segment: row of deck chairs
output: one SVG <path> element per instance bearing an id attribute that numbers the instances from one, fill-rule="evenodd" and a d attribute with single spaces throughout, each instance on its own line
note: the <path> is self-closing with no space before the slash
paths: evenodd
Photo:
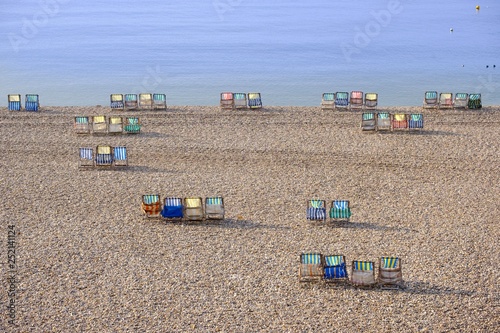
<path id="1" fill-rule="evenodd" d="M 307 202 L 307 207 L 306 216 L 307 220 L 318 221 L 326 221 L 327 217 L 326 206 L 326 201 L 318 199 L 312 199 Z M 340 221 L 342 220 L 349 221 L 351 214 L 351 210 L 349 205 L 349 201 L 345 200 L 333 200 L 330 207 L 329 211 L 329 215 L 330 221 Z"/>
<path id="2" fill-rule="evenodd" d="M 303 253 L 300 255 L 299 278 L 299 282 L 308 282 L 323 281 L 329 283 L 343 283 L 350 282 L 352 285 L 362 287 L 373 287 L 377 285 L 384 289 L 399 289 L 402 285 L 402 262 L 400 258 L 396 257 L 381 257 L 379 260 L 379 269 L 378 280 L 375 276 L 375 262 L 371 261 L 364 261 L 356 260 L 352 261 L 350 279 L 346 265 L 346 260 L 344 255 L 323 255 L 319 253 Z"/>
<path id="3" fill-rule="evenodd" d="M 453 97 L 453 93 L 440 93 L 438 98 L 438 91 L 426 91 L 424 96 L 423 105 L 424 108 L 455 108 L 455 109 L 459 108 L 478 109 L 482 108 L 481 94 L 475 93 L 471 94 L 465 93 L 456 93 Z"/>
<path id="4" fill-rule="evenodd" d="M 246 93 L 242 93 L 222 92 L 220 98 L 220 108 L 224 110 L 245 109 L 249 108 L 252 109 L 258 108 L 262 108 L 262 101 L 260 93 L 248 93 L 248 97 Z"/>
<path id="5" fill-rule="evenodd" d="M 142 196 L 142 200 L 141 209 L 147 218 L 162 218 L 169 221 L 197 221 L 206 219 L 223 220 L 225 215 L 223 198 L 219 196 L 215 197 L 206 197 L 204 203 L 202 197 L 189 197 L 185 198 L 175 197 L 166 197 L 162 203 L 160 195 L 156 194 L 152 195 L 148 194 Z"/>
<path id="6" fill-rule="evenodd" d="M 361 129 L 364 131 L 382 131 L 405 130 L 422 130 L 424 126 L 424 121 L 423 114 L 405 114 L 401 113 L 391 114 L 386 112 L 378 113 L 371 113 L 363 113 L 362 116 Z"/>
<path id="7" fill-rule="evenodd" d="M 39 95 L 35 94 L 26 94 L 25 97 L 25 103 L 24 110 L 27 111 L 39 111 L 40 107 L 39 100 Z M 21 95 L 19 94 L 9 94 L 8 97 L 8 110 L 11 111 L 20 111 L 24 108 L 22 108 Z"/>
<path id="8" fill-rule="evenodd" d="M 74 120 L 74 129 L 77 134 L 135 134 L 140 133 L 141 127 L 140 119 L 137 117 L 131 117 L 111 116 L 107 117 L 103 115 L 97 116 L 76 116 Z"/>
<path id="9" fill-rule="evenodd" d="M 361 91 L 353 91 L 349 94 L 348 92 L 323 93 L 321 106 L 322 110 L 347 109 L 369 109 L 373 110 L 377 108 L 378 102 L 378 93 L 367 93 L 365 94 Z"/>
<path id="10" fill-rule="evenodd" d="M 79 148 L 79 169 L 88 169 L 96 167 L 123 167 L 128 166 L 128 162 L 127 149 L 125 146 L 118 146 L 114 147 L 107 145 L 98 145 L 95 149 L 88 147 L 83 147 Z"/>
<path id="11" fill-rule="evenodd" d="M 142 93 L 138 95 L 136 94 L 110 94 L 110 103 L 111 109 L 130 110 L 134 110 L 141 109 L 143 110 L 148 109 L 152 110 L 159 109 L 167 110 L 166 95 L 164 94 L 152 93 Z"/>

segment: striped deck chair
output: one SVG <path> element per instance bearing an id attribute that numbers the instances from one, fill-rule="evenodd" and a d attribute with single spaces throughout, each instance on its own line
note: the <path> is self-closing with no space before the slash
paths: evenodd
<path id="1" fill-rule="evenodd" d="M 138 109 L 138 99 L 137 94 L 125 94 L 124 97 L 124 107 L 127 111 L 128 110 Z"/>
<path id="2" fill-rule="evenodd" d="M 115 146 L 117 147 L 113 147 L 113 165 L 118 167 L 123 166 L 128 166 L 128 161 L 127 148 L 124 146 Z"/>
<path id="3" fill-rule="evenodd" d="M 350 109 L 359 109 L 363 108 L 363 102 L 364 104 L 363 96 L 363 92 L 361 91 L 351 91 L 350 96 Z"/>
<path id="4" fill-rule="evenodd" d="M 234 107 L 234 100 L 233 93 L 231 92 L 222 92 L 220 98 L 220 108 L 224 110 L 232 110 Z"/>
<path id="5" fill-rule="evenodd" d="M 440 93 L 439 96 L 439 108 L 453 108 L 453 94 L 451 93 Z"/>
<path id="6" fill-rule="evenodd" d="M 121 94 L 111 94 L 110 97 L 110 105 L 111 109 L 124 109 L 124 104 L 123 95 Z"/>
<path id="7" fill-rule="evenodd" d="M 367 287 L 376 285 L 374 266 L 375 266 L 374 262 L 368 261 L 352 261 L 351 283 L 356 286 L 363 286 Z"/>
<path id="8" fill-rule="evenodd" d="M 28 111 L 39 111 L 39 95 L 35 94 L 26 94 L 25 99 L 25 110 Z"/>
<path id="9" fill-rule="evenodd" d="M 88 116 L 76 116 L 74 119 L 74 127 L 75 133 L 80 134 L 90 134 L 91 128 L 90 122 Z"/>
<path id="10" fill-rule="evenodd" d="M 95 164 L 97 166 L 101 167 L 108 166 L 112 166 L 113 161 L 112 148 L 111 146 L 105 145 L 98 145 L 96 149 Z"/>
<path id="11" fill-rule="evenodd" d="M 124 132 L 130 134 L 135 134 L 140 133 L 141 127 L 140 119 L 137 117 L 125 117 L 124 120 Z"/>
<path id="12" fill-rule="evenodd" d="M 423 114 L 410 114 L 408 117 L 408 128 L 411 130 L 422 130 L 424 126 L 424 121 Z"/>
<path id="13" fill-rule="evenodd" d="M 392 118 L 392 129 L 395 130 L 408 129 L 408 118 L 406 114 L 397 113 L 399 114 L 394 114 Z"/>
<path id="14" fill-rule="evenodd" d="M 233 94 L 234 104 L 234 108 L 237 109 L 246 109 L 247 107 L 247 97 L 246 93 L 235 93 Z"/>
<path id="15" fill-rule="evenodd" d="M 480 93 L 471 93 L 473 94 L 469 94 L 468 107 L 468 109 L 480 109 L 482 108 L 482 104 L 481 95 Z"/>
<path id="16" fill-rule="evenodd" d="M 378 104 L 378 94 L 376 93 L 366 93 L 365 95 L 364 106 L 366 110 L 373 110 L 377 108 Z"/>
<path id="17" fill-rule="evenodd" d="M 376 114 L 372 112 L 368 113 L 364 113 L 362 114 L 362 118 L 361 129 L 364 131 L 375 131 L 376 129 Z"/>
<path id="18" fill-rule="evenodd" d="M 94 159 L 93 148 L 83 147 L 79 149 L 79 168 L 90 168 L 94 167 Z"/>
<path id="19" fill-rule="evenodd" d="M 162 209 L 161 204 L 160 196 L 156 194 L 154 195 L 148 194 L 142 196 L 141 210 L 145 215 L 148 218 L 156 217 L 160 217 L 160 213 Z"/>
<path id="20" fill-rule="evenodd" d="M 20 111 L 22 107 L 21 104 L 21 95 L 19 94 L 9 94 L 8 97 L 8 110 L 11 111 Z"/>
<path id="21" fill-rule="evenodd" d="M 153 98 L 153 108 L 156 109 L 167 109 L 166 96 L 165 94 L 161 94 L 155 93 L 152 98 Z"/>
<path id="22" fill-rule="evenodd" d="M 397 257 L 380 257 L 379 272 L 378 282 L 382 289 L 399 289 L 401 285 L 402 279 L 402 266 L 401 259 Z"/>
<path id="23" fill-rule="evenodd" d="M 348 280 L 348 275 L 347 271 L 346 266 L 345 256 L 341 255 L 328 255 L 324 257 L 324 274 L 323 278 L 325 282 L 344 282 Z"/>
<path id="24" fill-rule="evenodd" d="M 334 102 L 335 108 L 348 108 L 349 106 L 349 93 L 347 92 L 336 92 L 335 95 L 335 104 Z"/>
<path id="25" fill-rule="evenodd" d="M 349 201 L 347 200 L 333 200 L 331 206 L 330 213 L 329 213 L 331 222 L 332 221 L 337 220 L 344 220 L 349 221 L 349 220 L 351 216 L 351 210 L 349 206 Z"/>
<path id="26" fill-rule="evenodd" d="M 438 95 L 437 91 L 426 91 L 424 97 L 423 104 L 423 108 L 437 108 L 439 104 Z"/>
<path id="27" fill-rule="evenodd" d="M 390 131 L 391 129 L 391 117 L 390 113 L 384 112 L 377 114 L 377 130 L 380 131 Z"/>
<path id="28" fill-rule="evenodd" d="M 109 116 L 108 119 L 108 132 L 111 134 L 119 134 L 123 133 L 123 121 L 122 117 L 118 116 Z"/>
<path id="29" fill-rule="evenodd" d="M 299 282 L 320 281 L 323 277 L 324 273 L 323 272 L 323 259 L 321 253 L 303 253 L 300 255 L 299 278 Z"/>
<path id="30" fill-rule="evenodd" d="M 468 104 L 468 100 L 469 96 L 468 93 L 456 93 L 454 99 L 453 104 L 454 108 L 466 108 Z"/>
<path id="31" fill-rule="evenodd" d="M 335 93 L 323 93 L 322 97 L 321 108 L 323 111 L 334 110 L 335 104 Z"/>
<path id="32" fill-rule="evenodd" d="M 184 216 L 186 220 L 203 220 L 204 218 L 203 201 L 201 197 L 191 197 L 189 198 L 185 198 L 184 201 L 184 208 L 185 212 Z"/>
<path id="33" fill-rule="evenodd" d="M 324 221 L 326 220 L 326 205 L 325 200 L 313 199 L 308 201 L 307 212 L 307 220 L 311 220 Z"/>
<path id="34" fill-rule="evenodd" d="M 259 93 L 248 93 L 248 107 L 252 109 L 257 108 L 262 108 L 262 103 L 261 94 Z"/>
<path id="35" fill-rule="evenodd" d="M 92 130 L 93 134 L 107 134 L 108 131 L 106 117 L 107 116 L 101 115 L 97 116 L 93 116 L 92 119 Z"/>
<path id="36" fill-rule="evenodd" d="M 182 198 L 176 197 L 168 197 L 164 199 L 164 205 L 161 214 L 162 217 L 167 220 L 181 220 L 184 216 L 182 200 Z"/>
<path id="37" fill-rule="evenodd" d="M 150 93 L 142 93 L 140 94 L 139 95 L 139 108 L 142 109 L 153 109 L 153 95 Z"/>
<path id="38" fill-rule="evenodd" d="M 223 220 L 225 214 L 223 198 L 221 197 L 208 197 L 206 198 L 205 199 L 205 218 L 208 219 L 212 219 Z"/>

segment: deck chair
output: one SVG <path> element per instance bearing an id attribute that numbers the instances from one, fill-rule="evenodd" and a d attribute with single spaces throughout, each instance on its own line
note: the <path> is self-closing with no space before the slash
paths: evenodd
<path id="1" fill-rule="evenodd" d="M 160 196 L 156 194 L 154 195 L 148 194 L 142 196 L 141 210 L 145 215 L 148 218 L 156 217 L 160 217 L 160 213 L 162 209 L 161 204 Z"/>
<path id="2" fill-rule="evenodd" d="M 168 197 L 164 199 L 164 205 L 161 214 L 162 217 L 167 220 L 182 220 L 184 216 L 182 200 L 182 198 L 176 197 Z"/>
<path id="3" fill-rule="evenodd" d="M 109 116 L 108 119 L 108 132 L 111 134 L 119 134 L 123 133 L 123 121 L 122 117 L 118 116 Z"/>
<path id="4" fill-rule="evenodd" d="M 142 93 L 140 94 L 139 95 L 139 108 L 142 109 L 153 109 L 153 95 L 149 93 Z"/>
<path id="5" fill-rule="evenodd" d="M 376 285 L 374 266 L 375 266 L 374 262 L 368 261 L 352 261 L 351 283 L 355 286 L 368 287 Z"/>
<path id="6" fill-rule="evenodd" d="M 341 255 L 328 255 L 324 257 L 324 274 L 323 278 L 325 282 L 346 282 L 348 279 L 348 275 L 347 271 L 346 266 L 345 256 Z"/>
<path id="7" fill-rule="evenodd" d="M 424 126 L 424 121 L 423 114 L 410 114 L 408 117 L 408 128 L 411 130 L 422 130 Z"/>
<path id="8" fill-rule="evenodd" d="M 308 201 L 307 212 L 307 220 L 325 221 L 326 219 L 326 207 L 325 200 L 313 199 Z"/>
<path id="9" fill-rule="evenodd" d="M 113 165 L 117 167 L 126 166 L 128 166 L 128 161 L 127 148 L 124 146 L 115 146 L 117 147 L 113 147 Z"/>
<path id="10" fill-rule="evenodd" d="M 21 95 L 19 94 L 9 94 L 8 97 L 8 110 L 11 111 L 20 111 L 21 109 Z"/>
<path id="11" fill-rule="evenodd" d="M 363 92 L 361 91 L 351 91 L 350 96 L 350 109 L 359 109 L 363 108 L 363 102 L 364 104 L 363 96 Z"/>
<path id="12" fill-rule="evenodd" d="M 154 93 L 152 99 L 153 97 L 153 108 L 156 109 L 167 109 L 166 99 L 166 95 L 164 94 L 160 94 Z"/>
<path id="13" fill-rule="evenodd" d="M 110 97 L 110 105 L 111 109 L 124 109 L 124 104 L 123 95 L 121 94 L 111 94 Z"/>
<path id="14" fill-rule="evenodd" d="M 205 218 L 208 219 L 212 219 L 223 220 L 225 214 L 223 198 L 221 197 L 208 197 L 206 198 L 205 199 Z"/>
<path id="15" fill-rule="evenodd" d="M 394 114 L 392 118 L 392 128 L 393 130 L 397 130 L 408 129 L 408 118 L 406 114 L 398 113 L 396 114 Z"/>
<path id="16" fill-rule="evenodd" d="M 469 95 L 468 106 L 469 109 L 481 109 L 482 107 L 481 94 L 477 93 L 474 93 Z"/>
<path id="17" fill-rule="evenodd" d="M 25 99 L 25 110 L 28 111 L 39 111 L 39 95 L 35 94 L 26 94 Z"/>
<path id="18" fill-rule="evenodd" d="M 94 167 L 94 159 L 93 148 L 83 147 L 79 149 L 79 168 L 90 168 Z"/>
<path id="19" fill-rule="evenodd" d="M 468 93 L 456 93 L 454 99 L 453 104 L 454 108 L 467 108 L 468 104 L 468 101 L 469 97 Z"/>
<path id="20" fill-rule="evenodd" d="M 391 129 L 391 117 L 390 113 L 384 112 L 377 114 L 377 131 L 390 131 Z"/>
<path id="21" fill-rule="evenodd" d="M 101 115 L 97 116 L 93 116 L 92 119 L 92 130 L 93 134 L 107 134 L 108 131 L 106 117 L 107 116 Z"/>
<path id="22" fill-rule="evenodd" d="M 191 197 L 189 198 L 185 198 L 184 201 L 184 216 L 186 220 L 203 220 L 204 218 L 203 201 L 201 197 Z"/>
<path id="23" fill-rule="evenodd" d="M 423 104 L 423 108 L 437 108 L 439 104 L 438 96 L 437 91 L 426 91 L 424 97 Z"/>
<path id="24" fill-rule="evenodd" d="M 348 200 L 334 200 L 333 202 L 332 200 L 331 208 L 329 213 L 330 219 L 331 221 L 338 220 L 344 220 L 349 221 L 349 220 L 351 216 L 351 211 Z"/>
<path id="25" fill-rule="evenodd" d="M 262 108 L 262 103 L 261 94 L 259 93 L 248 93 L 248 107 L 252 109 L 257 108 Z"/>
<path id="26" fill-rule="evenodd" d="M 220 108 L 224 110 L 232 110 L 234 107 L 234 100 L 233 93 L 231 92 L 223 92 L 222 94 L 221 92 L 220 103 Z"/>
<path id="27" fill-rule="evenodd" d="M 124 97 L 124 109 L 127 110 L 131 110 L 138 109 L 138 101 L 137 94 L 125 94 Z"/>
<path id="28" fill-rule="evenodd" d="M 95 164 L 95 165 L 99 167 L 112 166 L 113 162 L 112 147 L 107 145 L 98 145 L 96 149 Z"/>
<path id="29" fill-rule="evenodd" d="M 323 277 L 324 273 L 323 272 L 323 259 L 321 253 L 302 253 L 300 256 L 299 277 L 299 281 L 301 282 L 320 281 Z"/>
<path id="30" fill-rule="evenodd" d="M 233 94 L 234 104 L 234 108 L 237 109 L 243 109 L 247 108 L 247 97 L 246 93 L 235 93 Z"/>
<path id="31" fill-rule="evenodd" d="M 334 110 L 335 104 L 335 93 L 323 93 L 322 97 L 321 108 L 323 111 Z"/>
<path id="32" fill-rule="evenodd" d="M 335 102 L 334 104 L 336 109 L 339 108 L 345 108 L 345 109 L 349 107 L 349 93 L 347 92 L 336 92 L 335 95 Z"/>
<path id="33" fill-rule="evenodd" d="M 402 277 L 402 266 L 401 259 L 397 257 L 381 257 L 379 264 L 379 271 L 378 282 L 382 289 L 398 289 L 401 287 Z"/>
<path id="34" fill-rule="evenodd" d="M 125 117 L 124 120 L 124 133 L 133 134 L 135 134 L 140 133 L 141 127 L 140 119 L 137 117 Z"/>
<path id="35" fill-rule="evenodd" d="M 376 114 L 372 112 L 368 113 L 363 113 L 362 116 L 362 120 L 361 127 L 363 131 L 375 131 L 376 129 Z"/>
<path id="36" fill-rule="evenodd" d="M 364 106 L 366 110 L 373 110 L 377 108 L 378 104 L 378 94 L 376 93 L 366 93 L 364 99 Z"/>
<path id="37" fill-rule="evenodd" d="M 90 122 L 88 116 L 76 116 L 74 119 L 74 127 L 75 133 L 80 134 L 90 134 L 91 128 Z"/>
<path id="38" fill-rule="evenodd" d="M 439 108 L 453 108 L 453 94 L 451 93 L 440 93 L 439 96 Z"/>

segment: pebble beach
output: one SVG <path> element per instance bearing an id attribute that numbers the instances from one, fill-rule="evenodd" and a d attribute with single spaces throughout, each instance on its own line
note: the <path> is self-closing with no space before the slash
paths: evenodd
<path id="1" fill-rule="evenodd" d="M 322 111 L 320 107 L 265 107 L 260 110 L 227 111 L 215 106 L 169 106 L 166 111 L 113 111 L 108 107 L 42 107 L 40 112 L 15 112 L 0 107 L 0 192 L 2 286 L 0 332 L 463 332 L 493 332 L 500 327 L 499 267 L 500 165 L 500 106 L 487 106 L 480 110 L 424 110 L 420 107 L 386 107 L 380 111 L 424 114 L 423 131 L 361 132 L 361 111 Z M 303 251 L 345 255 L 347 260 L 376 260 L 383 256 L 397 256 L 402 259 L 403 290 L 366 289 L 320 283 L 298 283 L 299 256 Z M 142 194 L 187 197 L 224 196 L 225 220 L 173 223 L 145 218 L 140 209 Z M 134 135 L 75 135 L 73 128 L 74 117 L 85 115 L 137 115 L 142 123 L 141 133 Z M 118 169 L 78 170 L 78 147 L 94 147 L 100 144 L 127 146 L 129 167 Z M 349 200 L 353 215 L 348 223 L 315 222 L 306 220 L 307 199 Z M 7 257 L 8 226 L 15 228 L 16 280 L 15 298 L 8 294 L 10 273 Z M 5 307 L 13 298 L 15 306 L 14 325 Z"/>

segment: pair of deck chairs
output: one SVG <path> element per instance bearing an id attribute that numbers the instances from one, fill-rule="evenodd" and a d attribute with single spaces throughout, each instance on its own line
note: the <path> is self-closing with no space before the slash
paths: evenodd
<path id="1" fill-rule="evenodd" d="M 378 102 L 378 93 L 367 93 L 365 94 L 361 91 L 352 91 L 350 94 L 346 92 L 326 93 L 322 94 L 322 101 L 321 106 L 322 110 L 347 109 L 360 109 L 373 110 L 377 108 Z"/>
<path id="2" fill-rule="evenodd" d="M 97 116 L 76 116 L 74 120 L 74 127 L 75 133 L 80 134 L 135 134 L 140 133 L 141 127 L 140 119 L 137 117 L 129 117 L 111 116 L 107 117 L 103 115 Z"/>
<path id="3" fill-rule="evenodd" d="M 90 147 L 83 147 L 79 148 L 79 168 L 82 169 L 100 168 L 113 167 L 124 167 L 128 166 L 128 159 L 127 148 L 124 146 L 118 146 L 114 147 L 107 145 L 98 145 L 95 149 Z"/>
<path id="4" fill-rule="evenodd" d="M 110 103 L 111 109 L 132 110 L 142 109 L 143 110 L 149 109 L 150 110 L 162 109 L 167 110 L 166 98 L 166 94 L 150 93 L 142 93 L 138 95 L 136 94 L 110 94 Z"/>
<path id="5" fill-rule="evenodd" d="M 25 111 L 39 111 L 40 107 L 39 100 L 39 95 L 35 94 L 26 94 L 25 97 L 25 108 L 24 106 Z M 19 94 L 9 94 L 8 97 L 8 110 L 11 111 L 21 111 L 22 109 L 21 95 Z"/>
<path id="6" fill-rule="evenodd" d="M 350 279 L 346 266 L 346 260 L 344 255 L 328 255 L 324 256 L 320 253 L 303 253 L 300 255 L 299 278 L 299 282 L 310 282 L 323 281 L 327 283 L 345 283 L 350 282 L 351 285 L 359 287 L 373 287 L 377 285 L 384 289 L 399 289 L 402 284 L 402 262 L 400 258 L 396 257 L 381 257 L 379 261 L 379 275 L 377 280 L 375 273 L 375 262 L 371 261 L 364 261 L 356 260 L 352 261 Z"/>
<path id="7" fill-rule="evenodd" d="M 166 197 L 162 203 L 160 195 L 156 194 L 152 195 L 148 194 L 142 196 L 142 200 L 141 209 L 147 218 L 162 218 L 171 221 L 185 221 L 210 220 L 223 220 L 225 212 L 224 207 L 224 201 L 222 197 L 218 196 L 205 198 L 204 204 L 202 197 L 189 197 L 185 198 L 175 197 Z"/>
<path id="8" fill-rule="evenodd" d="M 351 211 L 349 201 L 345 200 L 332 200 L 330 208 L 328 214 L 330 221 L 349 221 L 351 215 Z M 307 209 L 306 216 L 307 220 L 316 221 L 326 221 L 327 217 L 326 204 L 326 200 L 316 199 L 312 199 L 307 202 Z"/>
<path id="9" fill-rule="evenodd" d="M 224 110 L 245 109 L 249 108 L 251 109 L 262 108 L 262 101 L 260 93 L 242 93 L 222 92 L 220 98 L 220 108 Z"/>
<path id="10" fill-rule="evenodd" d="M 446 93 L 439 93 L 439 96 L 437 91 L 426 91 L 424 96 L 423 105 L 424 108 L 437 108 L 441 109 L 450 108 L 459 108 L 478 109 L 482 108 L 481 94 L 475 93 L 470 94 L 466 93 L 456 93 L 453 97 L 453 94 L 448 92 Z"/>
<path id="11" fill-rule="evenodd" d="M 367 112 L 362 114 L 361 130 L 366 131 L 382 131 L 405 130 L 422 130 L 424 127 L 424 121 L 423 114 L 406 114 L 400 113 L 392 114 L 385 112 L 379 113 Z"/>

